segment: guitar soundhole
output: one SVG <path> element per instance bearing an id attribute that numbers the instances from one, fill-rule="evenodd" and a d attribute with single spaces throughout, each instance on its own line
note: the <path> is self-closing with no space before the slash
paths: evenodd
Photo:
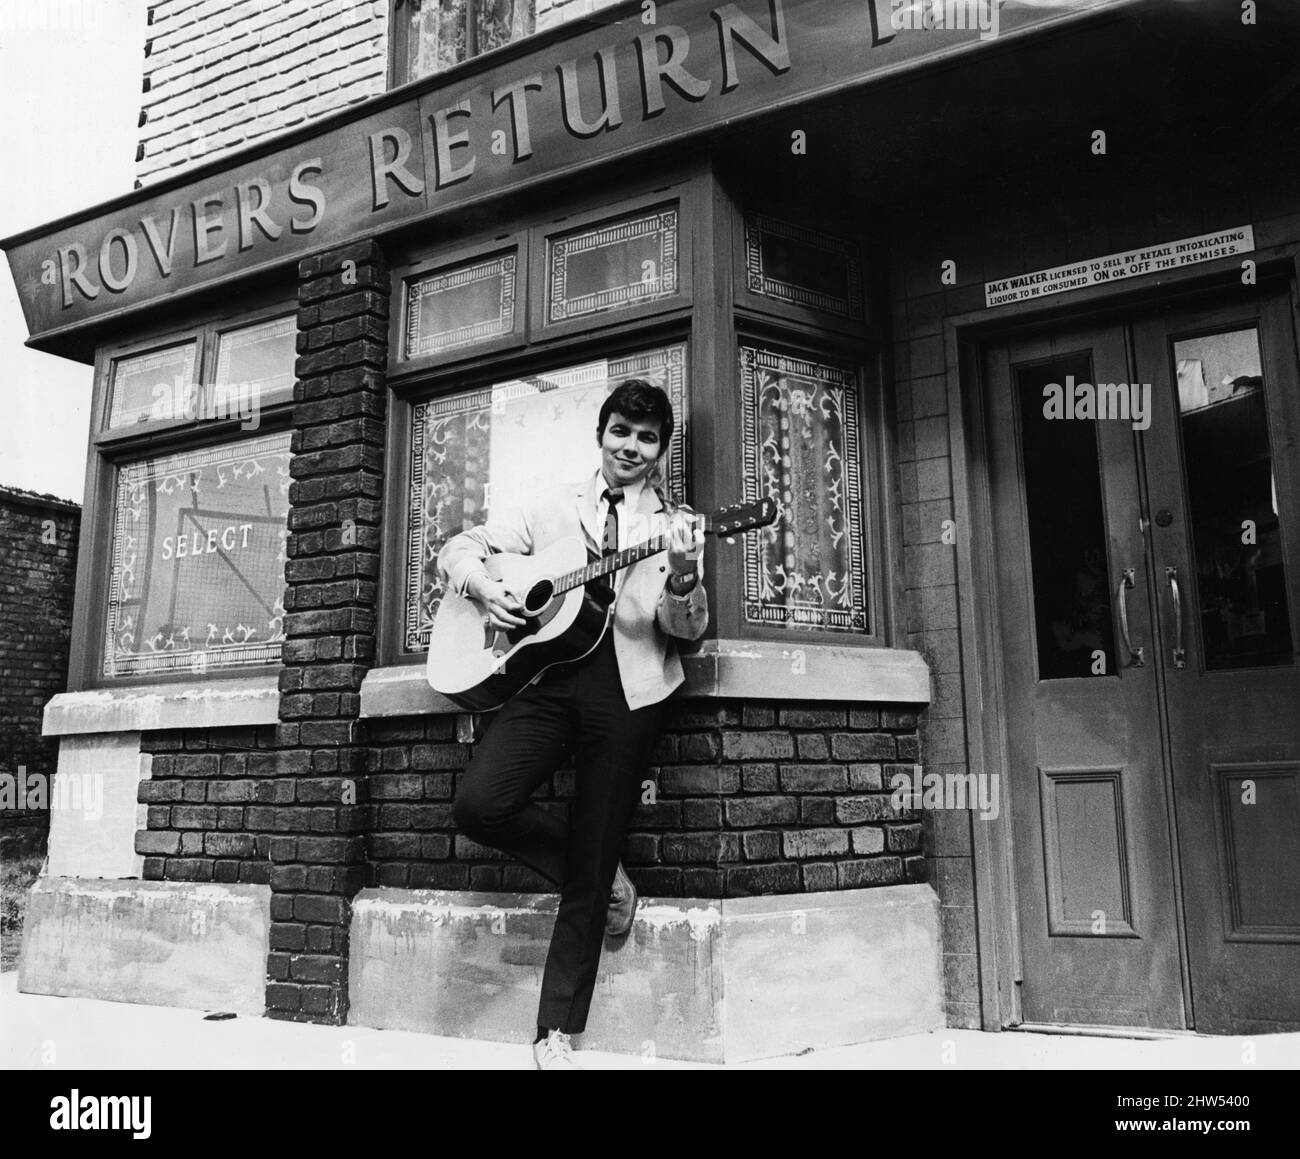
<path id="1" fill-rule="evenodd" d="M 549 580 L 541 580 L 534 584 L 526 594 L 523 602 L 526 613 L 530 616 L 537 616 L 549 604 L 552 598 L 554 589 L 553 582 Z"/>

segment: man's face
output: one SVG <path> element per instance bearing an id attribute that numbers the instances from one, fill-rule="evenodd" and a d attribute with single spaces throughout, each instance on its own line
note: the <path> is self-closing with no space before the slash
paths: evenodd
<path id="1" fill-rule="evenodd" d="M 600 440 L 603 473 L 608 485 L 621 487 L 635 484 L 645 478 L 662 452 L 659 422 L 652 419 L 632 420 L 615 411 L 610 414 Z"/>

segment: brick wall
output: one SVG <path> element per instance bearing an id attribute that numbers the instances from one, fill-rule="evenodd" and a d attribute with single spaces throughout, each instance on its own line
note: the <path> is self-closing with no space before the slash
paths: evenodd
<path id="1" fill-rule="evenodd" d="M 272 902 L 267 1001 L 271 1017 L 342 1022 L 347 1018 L 346 971 L 350 900 L 364 883 L 365 834 L 373 825 L 364 774 L 366 749 L 359 717 L 361 683 L 374 658 L 383 487 L 389 273 L 377 244 L 364 243 L 315 256 L 300 263 L 298 333 L 287 562 L 278 757 L 285 804 L 277 806 L 275 835 L 270 843 Z"/>
<path id="2" fill-rule="evenodd" d="M 650 784 L 630 826 L 624 861 L 642 893 L 661 896 L 729 897 L 855 888 L 926 880 L 919 815 L 892 807 L 889 788 L 894 773 L 908 774 L 917 762 L 917 713 L 842 705 L 795 707 L 739 701 L 676 701 L 646 776 Z M 528 868 L 456 831 L 450 804 L 473 747 L 457 741 L 455 716 L 371 720 L 356 727 L 361 749 L 319 748 L 298 777 L 278 775 L 303 759 L 277 751 L 274 728 L 193 730 L 145 734 L 144 750 L 153 753 L 153 779 L 141 783 L 140 801 L 148 805 L 148 828 L 136 836 L 148 879 L 257 882 L 302 880 L 307 893 L 330 892 L 316 867 L 271 867 L 271 844 L 277 835 L 337 835 L 344 784 L 353 784 L 359 803 L 350 813 L 365 835 L 363 885 L 464 890 L 549 891 L 549 883 Z M 566 815 L 575 776 L 567 764 L 535 798 L 544 807 Z M 335 693 L 294 694 L 332 708 Z M 324 776 L 343 762 L 360 769 L 353 777 Z M 478 721 L 478 737 L 491 719 Z"/>
<path id="3" fill-rule="evenodd" d="M 27 776 L 44 775 L 48 791 L 57 765 L 57 741 L 41 738 L 42 711 L 50 698 L 66 688 L 80 509 L 76 504 L 11 488 L 0 487 L 0 772 L 18 777 L 19 766 L 25 767 Z M 48 810 L 5 810 L 0 810 L 0 860 L 9 861 L 32 855 L 43 856 L 49 825 Z"/>
<path id="4" fill-rule="evenodd" d="M 277 778 L 274 727 L 197 730 L 143 733 L 141 750 L 153 754 L 151 779 L 141 781 L 137 801 L 147 806 L 147 828 L 136 833 L 135 851 L 144 856 L 143 877 L 150 880 L 268 884 L 271 836 L 294 821 L 292 785 Z"/>
<path id="5" fill-rule="evenodd" d="M 941 258 L 929 269 L 907 254 L 897 254 L 894 261 L 912 280 L 896 276 L 894 284 L 894 357 L 898 478 L 903 534 L 906 645 L 922 653 L 930 665 L 933 699 L 921 721 L 926 771 L 942 775 L 966 771 L 964 710 L 962 698 L 955 549 L 944 541 L 945 522 L 954 518 L 942 321 L 946 294 L 939 282 Z M 944 955 L 945 1003 L 950 1026 L 979 1028 L 971 818 L 966 811 L 925 810 L 922 814 L 931 879 L 939 895 Z"/>
<path id="6" fill-rule="evenodd" d="M 918 758 L 917 713 L 842 706 L 797 708 L 747 701 L 675 702 L 647 776 L 650 782 L 630 826 L 624 861 L 639 890 L 648 895 L 714 898 L 855 888 L 926 880 L 918 816 L 893 809 L 888 788 L 894 771 L 910 772 Z M 451 716 L 369 722 L 367 770 L 376 823 L 368 845 L 369 880 L 375 885 L 414 888 L 550 891 L 544 877 L 455 831 L 450 801 L 471 749 L 454 741 Z M 535 798 L 543 807 L 565 814 L 573 789 L 574 771 L 566 765 Z"/>
<path id="7" fill-rule="evenodd" d="M 391 0 L 162 0 L 150 6 L 136 175 L 139 184 L 145 184 L 386 90 L 387 83 Z M 536 0 L 536 31 L 593 14 L 622 0 Z"/>
<path id="8" fill-rule="evenodd" d="M 150 7 L 137 168 L 138 182 L 149 182 L 386 90 L 389 0 L 162 0 Z"/>

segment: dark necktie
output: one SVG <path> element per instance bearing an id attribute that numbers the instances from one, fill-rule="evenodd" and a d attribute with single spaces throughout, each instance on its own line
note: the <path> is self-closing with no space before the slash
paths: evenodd
<path id="1" fill-rule="evenodd" d="M 624 498 L 624 490 L 606 488 L 601 497 L 608 503 L 602 541 L 602 556 L 608 556 L 617 553 L 619 541 L 618 505 Z M 602 581 L 611 591 L 614 587 L 614 577 L 612 573 L 602 577 Z"/>

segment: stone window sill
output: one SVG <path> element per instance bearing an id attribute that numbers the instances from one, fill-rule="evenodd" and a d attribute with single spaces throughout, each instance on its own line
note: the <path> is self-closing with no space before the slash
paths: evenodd
<path id="1" fill-rule="evenodd" d="M 695 653 L 682 657 L 687 682 L 676 695 L 682 698 L 745 698 L 792 701 L 929 704 L 931 697 L 929 669 L 921 654 L 910 650 L 733 640 L 709 640 Z M 381 717 L 456 713 L 465 711 L 428 687 L 423 664 L 371 669 L 361 687 L 361 717 Z"/>
<path id="2" fill-rule="evenodd" d="M 182 683 L 89 690 L 57 694 L 45 705 L 42 735 L 51 736 L 174 729 L 270 725 L 278 723 L 279 708 L 278 673 L 260 676 L 228 679 L 191 685 Z"/>
<path id="3" fill-rule="evenodd" d="M 920 654 L 910 650 L 710 639 L 697 652 L 682 657 L 687 682 L 677 695 L 685 699 L 742 698 L 788 701 L 928 704 L 931 698 L 929 668 Z M 52 736 L 278 724 L 279 698 L 277 674 L 192 684 L 174 684 L 90 690 L 57 694 L 44 707 L 43 735 Z M 361 687 L 361 717 L 386 717 L 464 712 L 428 686 L 422 664 L 372 669 Z"/>

